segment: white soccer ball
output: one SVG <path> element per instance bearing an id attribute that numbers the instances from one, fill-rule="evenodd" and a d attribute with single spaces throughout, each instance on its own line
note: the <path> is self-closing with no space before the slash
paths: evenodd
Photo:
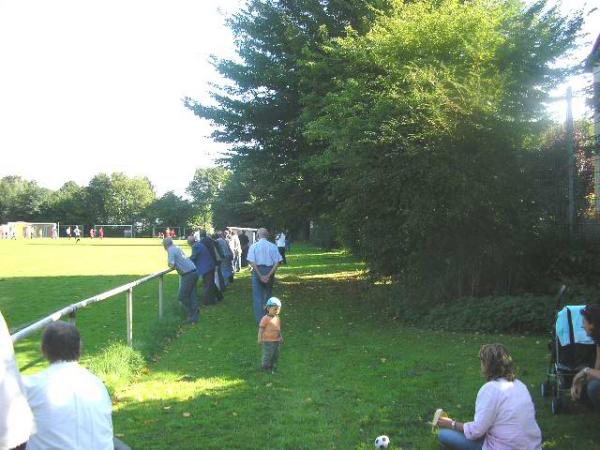
<path id="1" fill-rule="evenodd" d="M 374 443 L 375 447 L 375 448 L 382 449 L 387 449 L 389 445 L 390 441 L 388 437 L 386 435 L 382 435 L 378 437 L 377 437 Z"/>

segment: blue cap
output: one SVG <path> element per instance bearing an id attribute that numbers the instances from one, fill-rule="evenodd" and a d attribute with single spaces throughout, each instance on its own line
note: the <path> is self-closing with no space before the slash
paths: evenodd
<path id="1" fill-rule="evenodd" d="M 278 298 L 274 297 L 272 297 L 268 299 L 266 303 L 266 308 L 273 307 L 281 307 L 281 302 Z"/>

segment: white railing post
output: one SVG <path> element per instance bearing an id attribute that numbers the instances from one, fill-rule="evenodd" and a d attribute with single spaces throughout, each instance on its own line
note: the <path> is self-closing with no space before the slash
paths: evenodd
<path id="1" fill-rule="evenodd" d="M 133 289 L 134 288 L 130 287 L 127 292 L 127 340 L 128 346 L 132 347 L 133 329 L 132 331 L 133 307 Z"/>
<path id="2" fill-rule="evenodd" d="M 158 294 L 159 306 L 159 319 L 160 321 L 163 317 L 163 309 L 164 289 L 164 276 L 160 274 L 159 281 L 159 290 Z"/>

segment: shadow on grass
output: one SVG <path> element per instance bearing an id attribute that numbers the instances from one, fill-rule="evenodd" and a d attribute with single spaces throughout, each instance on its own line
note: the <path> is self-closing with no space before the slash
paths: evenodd
<path id="1" fill-rule="evenodd" d="M 260 351 L 257 345 L 249 273 L 243 272 L 229 290 L 223 303 L 203 310 L 199 326 L 188 329 L 162 353 L 149 374 L 118 394 L 114 417 L 116 430 L 135 448 L 218 449 L 368 449 L 377 435 L 386 434 L 391 437 L 393 449 L 438 449 L 436 439 L 427 423 L 436 407 L 444 407 L 460 420 L 472 420 L 476 393 L 484 382 L 479 373 L 478 350 L 483 343 L 500 341 L 511 347 L 520 370 L 519 376 L 530 388 L 535 400 L 547 448 L 566 449 L 594 449 L 597 436 L 596 416 L 587 414 L 554 418 L 548 407 L 537 395 L 538 381 L 544 378 L 547 353 L 534 337 L 498 336 L 450 333 L 402 326 L 393 319 L 390 292 L 386 285 L 371 286 L 355 261 L 341 254 L 335 257 L 308 249 L 309 258 L 292 254 L 290 266 L 281 268 L 273 294 L 283 299 L 282 318 L 285 339 L 279 369 L 274 375 L 259 370 Z M 221 387 L 209 390 L 211 383 Z"/>
<path id="2" fill-rule="evenodd" d="M 4 278 L 0 282 L 0 307 L 12 331 L 17 330 L 71 304 L 129 282 L 141 277 L 133 274 L 114 276 L 25 277 Z M 148 358 L 161 346 L 163 341 L 172 337 L 181 323 L 181 317 L 174 301 L 178 285 L 178 276 L 168 275 L 165 279 L 165 313 L 162 321 L 158 322 L 158 281 L 151 281 L 134 289 L 133 320 L 134 347 Z M 126 294 L 120 294 L 114 297 L 80 310 L 77 314 L 76 323 L 81 333 L 84 347 L 83 362 L 92 358 L 111 342 L 126 341 Z M 38 359 L 40 354 L 39 347 L 41 332 L 17 343 L 15 348 L 19 364 L 22 367 Z M 33 371 L 39 370 L 40 364 L 33 366 Z"/>

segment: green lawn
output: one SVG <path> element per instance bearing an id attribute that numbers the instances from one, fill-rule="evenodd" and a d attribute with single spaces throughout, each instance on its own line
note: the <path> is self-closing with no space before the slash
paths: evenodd
<path id="1" fill-rule="evenodd" d="M 394 449 L 437 449 L 436 440 L 427 423 L 436 407 L 443 407 L 460 421 L 472 418 L 475 396 L 482 383 L 477 355 L 481 343 L 502 341 L 512 350 L 520 369 L 520 378 L 529 385 L 535 399 L 546 448 L 565 449 L 594 449 L 600 438 L 599 417 L 579 410 L 573 414 L 553 417 L 537 391 L 547 366 L 546 337 L 496 336 L 435 332 L 423 328 L 407 328 L 393 320 L 385 285 L 371 286 L 362 274 L 363 264 L 340 252 L 324 252 L 309 246 L 296 246 L 289 257 L 289 266 L 282 269 L 274 293 L 283 300 L 282 320 L 285 340 L 278 373 L 271 375 L 259 371 L 259 351 L 251 306 L 250 280 L 246 272 L 239 275 L 223 303 L 203 310 L 199 326 L 182 328 L 176 338 L 150 363 L 148 373 L 126 389 L 117 390 L 113 396 L 115 432 L 135 449 L 368 449 L 378 434 L 389 434 Z M 107 240 L 75 247 L 72 242 L 48 243 L 0 242 L 0 307 L 12 327 L 58 307 L 164 267 L 165 253 L 155 240 Z M 82 313 L 78 322 L 92 358 L 107 341 L 125 337 L 124 295 Z M 156 327 L 156 283 L 136 292 L 134 336 L 140 342 L 150 338 Z M 17 348 L 24 362 L 34 354 L 34 342 Z M 177 276 L 169 276 L 167 286 L 171 301 L 177 286 Z"/>

